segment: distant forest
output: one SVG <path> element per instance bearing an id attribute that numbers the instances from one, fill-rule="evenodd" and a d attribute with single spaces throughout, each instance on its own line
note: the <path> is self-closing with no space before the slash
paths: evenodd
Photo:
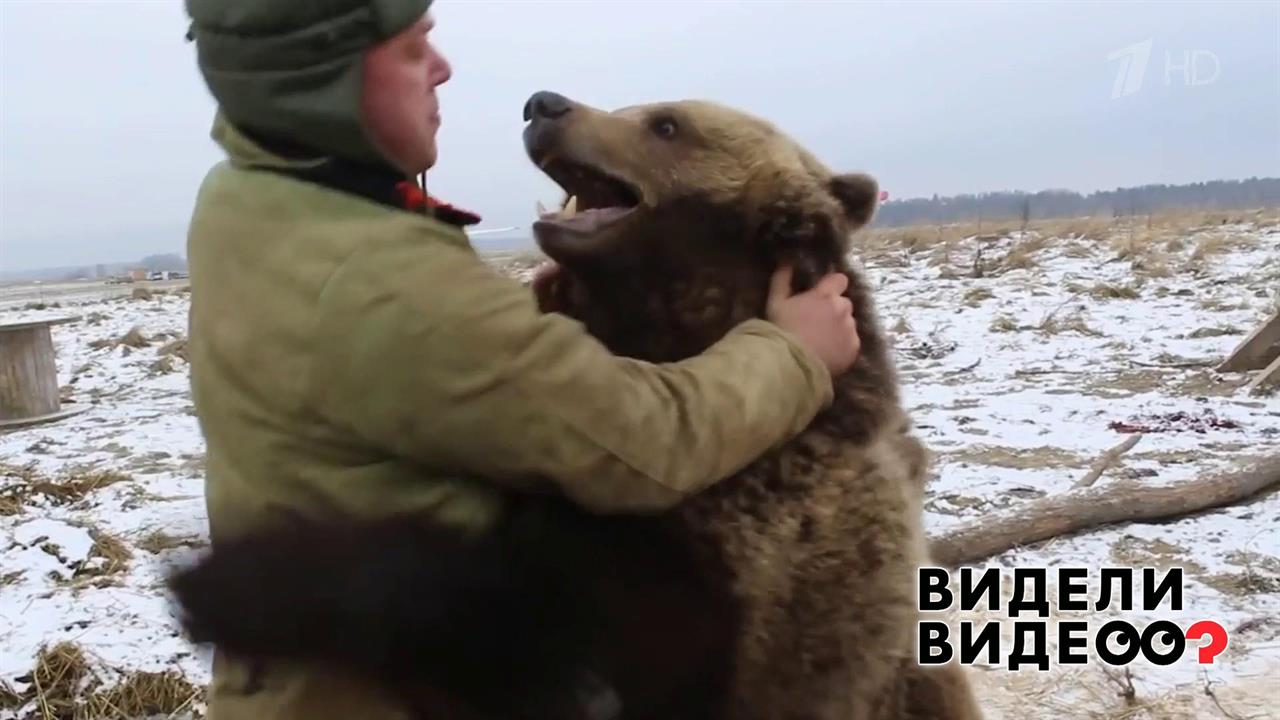
<path id="1" fill-rule="evenodd" d="M 1086 195 L 1066 190 L 1047 190 L 1034 193 L 1014 191 L 886 201 L 880 208 L 875 224 L 881 227 L 975 221 L 982 219 L 1033 219 L 1091 216 L 1140 216 L 1172 209 L 1209 210 L 1233 210 L 1280 206 L 1280 178 L 1255 178 L 1243 180 L 1225 180 L 1176 185 L 1161 184 L 1094 192 Z"/>

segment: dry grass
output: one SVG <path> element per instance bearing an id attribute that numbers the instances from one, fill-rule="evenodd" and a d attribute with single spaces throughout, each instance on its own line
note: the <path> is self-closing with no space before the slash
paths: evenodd
<path id="1" fill-rule="evenodd" d="M 1093 256 L 1095 252 L 1095 248 L 1083 242 L 1075 240 L 1071 240 L 1064 245 L 1062 251 L 1065 256 L 1073 258 L 1088 258 Z"/>
<path id="2" fill-rule="evenodd" d="M 1172 276 L 1173 272 L 1169 264 L 1168 255 L 1162 252 L 1150 252 L 1144 257 L 1134 261 L 1131 266 L 1136 274 L 1143 275 L 1154 278 L 1166 278 Z"/>
<path id="3" fill-rule="evenodd" d="M 1006 315 L 995 316 L 989 329 L 993 332 L 1016 332 L 1025 329 L 1019 325 L 1013 317 Z"/>
<path id="4" fill-rule="evenodd" d="M 184 362 L 189 363 L 188 339 L 175 334 L 175 338 L 161 347 L 157 350 L 157 358 L 149 367 L 150 373 L 154 375 L 171 373 L 179 369 L 176 359 L 180 359 Z M 154 339 L 161 337 L 157 335 Z"/>
<path id="5" fill-rule="evenodd" d="M 202 547 L 206 544 L 200 538 L 192 536 L 182 537 L 171 535 L 161 530 L 155 530 L 141 537 L 136 543 L 136 547 L 151 554 L 159 554 L 169 550 L 181 548 L 197 548 Z"/>
<path id="6" fill-rule="evenodd" d="M 1233 244 L 1230 237 L 1223 233 L 1215 233 L 1203 237 L 1197 242 L 1194 249 L 1189 257 L 1189 261 L 1193 263 L 1201 263 L 1210 256 L 1222 254 L 1230 250 Z"/>
<path id="7" fill-rule="evenodd" d="M 188 346 L 188 342 L 186 338 L 179 337 L 164 345 L 158 349 L 157 354 L 161 356 L 174 356 L 180 358 L 185 362 L 189 362 Z"/>
<path id="8" fill-rule="evenodd" d="M 963 298 L 963 303 L 971 307 L 976 307 L 980 305 L 982 301 L 994 298 L 994 294 L 988 289 L 984 287 L 974 287 L 966 292 Z"/>
<path id="9" fill-rule="evenodd" d="M 21 707 L 25 702 L 22 696 L 10 685 L 2 680 L 0 680 L 0 710 L 11 711 L 15 710 Z"/>
<path id="10" fill-rule="evenodd" d="M 1062 308 L 1074 298 L 1074 296 L 1064 303 L 1046 314 L 1034 329 L 1042 334 L 1051 336 L 1071 332 L 1087 336 L 1100 337 L 1104 334 L 1089 326 L 1085 318 L 1083 308 L 1078 308 L 1069 315 L 1063 316 L 1059 314 Z"/>
<path id="11" fill-rule="evenodd" d="M 30 686 L 21 693 L 0 684 L 0 709 L 13 710 L 26 709 L 28 713 L 21 717 L 42 720 L 133 720 L 154 716 L 169 717 L 188 710 L 202 698 L 203 692 L 177 671 L 123 673 L 119 681 L 108 686 L 100 673 L 91 666 L 85 652 L 74 643 L 62 642 L 55 645 L 42 647 L 37 655 L 33 669 L 18 680 Z"/>
<path id="12" fill-rule="evenodd" d="M 1194 248 L 1187 258 L 1185 269 L 1192 272 L 1198 272 L 1204 270 L 1214 257 L 1224 255 L 1237 250 L 1249 249 L 1255 247 L 1259 241 L 1257 237 L 1251 235 L 1231 234 L 1220 232 L 1201 235 L 1196 242 Z"/>
<path id="13" fill-rule="evenodd" d="M 1037 267 L 1038 263 L 1035 256 L 1049 245 L 1051 237 L 1042 235 L 1036 235 L 1029 238 L 1019 240 L 1012 246 L 1001 261 L 1000 266 L 1005 270 L 1020 269 L 1031 269 Z"/>
<path id="14" fill-rule="evenodd" d="M 82 501 L 93 492 L 118 483 L 133 480 L 127 475 L 111 470 L 90 470 L 73 468 L 56 477 L 47 477 L 38 472 L 33 463 L 26 466 L 0 466 L 0 481 L 4 482 L 0 490 L 0 516 L 17 515 L 33 498 L 42 497 L 57 506 L 71 505 Z"/>
<path id="15" fill-rule="evenodd" d="M 1155 251 L 1160 243 L 1161 238 L 1159 234 L 1148 231 L 1131 232 L 1133 231 L 1116 233 L 1110 238 L 1109 242 L 1116 260 L 1126 260 L 1133 261 L 1143 258 L 1149 253 Z"/>
<path id="16" fill-rule="evenodd" d="M 132 551 L 121 539 L 98 528 L 92 528 L 89 535 L 93 540 L 93 545 L 89 554 L 90 559 L 101 559 L 103 563 L 76 573 L 80 576 L 98 577 L 119 574 L 126 572 L 133 557 Z"/>
<path id="17" fill-rule="evenodd" d="M 1075 218 L 1058 218 L 1033 221 L 1030 226 L 1038 232 L 1050 237 L 1068 239 L 1068 238 L 1101 240 L 1106 238 L 1112 231 L 1116 224 L 1116 219 L 1102 216 L 1087 216 Z"/>
<path id="18" fill-rule="evenodd" d="M 892 249 L 901 250 L 914 253 L 944 245 L 954 235 L 947 226 L 907 226 L 895 228 L 872 229 L 865 234 L 862 246 L 863 252 L 872 258 Z"/>
<path id="19" fill-rule="evenodd" d="M 1099 300 L 1128 299 L 1136 299 L 1141 296 L 1137 285 L 1125 285 L 1105 283 L 1097 283 L 1091 286 L 1074 283 L 1068 283 L 1065 288 L 1074 294 L 1086 295 Z"/>
<path id="20" fill-rule="evenodd" d="M 121 345 L 131 348 L 136 349 L 148 346 L 150 343 L 150 339 L 142 333 L 139 328 L 135 327 L 123 335 L 117 338 L 105 338 L 93 341 L 89 343 L 89 347 L 93 349 L 113 349 Z"/>
<path id="21" fill-rule="evenodd" d="M 137 718 L 159 716 L 171 716 L 187 710 L 203 696 L 203 690 L 189 682 L 181 673 L 173 670 L 158 672 L 134 672 L 127 674 L 121 682 L 110 688 L 91 695 L 86 701 L 86 713 L 80 716 L 86 720 L 93 719 Z"/>
<path id="22" fill-rule="evenodd" d="M 176 364 L 171 356 L 163 356 L 154 361 L 148 366 L 148 370 L 151 375 L 160 375 L 174 372 L 178 369 Z"/>
<path id="23" fill-rule="evenodd" d="M 1270 227 L 1280 223 L 1280 208 L 1264 208 L 1262 209 L 1221 211 L 1185 210 L 1173 210 L 1161 211 L 1139 218 L 1133 218 L 1134 224 L 1140 224 L 1148 229 L 1168 231 L 1183 234 L 1217 228 L 1227 225 L 1251 223 L 1259 227 Z"/>
<path id="24" fill-rule="evenodd" d="M 1206 298 L 1199 301 L 1200 307 L 1206 310 L 1217 312 L 1229 312 L 1233 311 L 1246 310 L 1252 306 L 1246 301 L 1237 299 L 1229 301 L 1218 298 Z"/>
<path id="25" fill-rule="evenodd" d="M 1260 227 L 1280 226 L 1280 209 L 1224 212 L 1200 211 L 1171 211 L 1132 217 L 1092 216 L 1068 218 L 1035 219 L 1027 223 L 1026 230 L 1034 235 L 1036 243 L 1049 243 L 1055 239 L 1067 240 L 1063 250 L 1072 257 L 1085 257 L 1093 253 L 1089 244 L 1121 240 L 1122 245 L 1130 246 L 1125 255 L 1141 256 L 1161 246 L 1165 252 L 1181 252 L 1185 247 L 1187 236 L 1235 223 L 1252 223 Z M 925 224 L 895 227 L 871 228 L 860 235 L 859 248 L 864 257 L 873 258 L 897 251 L 914 254 L 930 250 L 930 266 L 950 263 L 949 256 L 958 244 L 975 239 L 996 239 L 1009 236 L 1023 229 L 1021 220 L 1016 218 L 988 218 L 981 222 L 971 221 L 931 225 Z M 1033 261 L 1034 249 L 1011 250 L 1003 265 L 1012 269 Z"/>

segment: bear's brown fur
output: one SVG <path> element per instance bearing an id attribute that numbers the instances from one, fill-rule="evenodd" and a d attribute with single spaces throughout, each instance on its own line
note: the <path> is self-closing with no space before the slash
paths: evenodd
<path id="1" fill-rule="evenodd" d="M 831 269 L 846 272 L 863 350 L 853 370 L 835 381 L 836 399 L 803 434 L 677 509 L 672 521 L 728 566 L 741 607 L 741 631 L 730 692 L 733 718 L 974 718 L 980 715 L 958 668 L 925 670 L 915 667 L 915 569 L 929 561 L 921 521 L 927 457 L 900 402 L 896 374 L 865 277 L 847 262 L 850 234 L 869 222 L 878 203 L 878 185 L 866 174 L 836 175 L 771 123 L 714 103 L 691 101 L 652 104 L 604 112 L 550 93 L 533 96 L 526 109 L 526 144 L 535 162 L 573 196 L 578 210 L 637 203 L 637 208 L 596 228 L 593 219 L 547 219 L 534 226 L 540 244 L 565 270 L 543 293 L 545 306 L 577 317 L 615 352 L 653 361 L 673 361 L 700 353 L 742 320 L 762 316 L 770 273 L 781 261 L 795 264 L 800 289 Z M 931 698 L 928 707 L 912 705 L 907 695 Z"/>
<path id="2" fill-rule="evenodd" d="M 792 263 L 798 289 L 830 270 L 847 273 L 863 350 L 852 370 L 836 380 L 834 402 L 799 436 L 671 512 L 654 517 L 594 517 L 558 498 L 523 499 L 493 535 L 470 541 L 408 519 L 353 526 L 299 526 L 229 542 L 172 580 L 190 636 L 240 653 L 334 662 L 381 680 L 425 718 L 693 720 L 970 720 L 981 716 L 959 667 L 917 667 L 915 570 L 929 560 L 921 524 L 927 455 L 900 403 L 896 374 L 865 277 L 847 262 L 850 235 L 873 218 L 878 186 L 868 175 L 836 175 L 772 124 L 707 102 L 662 103 L 605 112 L 543 92 L 526 106 L 526 144 L 533 161 L 575 197 L 580 215 L 544 218 L 534 226 L 539 243 L 563 267 L 553 283 L 539 288 L 545 306 L 577 317 L 616 353 L 653 361 L 680 360 L 711 346 L 738 322 L 763 315 L 770 275 L 780 262 Z"/>

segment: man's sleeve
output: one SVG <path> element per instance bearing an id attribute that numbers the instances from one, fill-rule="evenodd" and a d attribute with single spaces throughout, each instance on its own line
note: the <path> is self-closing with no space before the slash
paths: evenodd
<path id="1" fill-rule="evenodd" d="M 539 312 L 531 291 L 500 275 L 465 250 L 379 249 L 376 261 L 354 256 L 332 278 L 318 309 L 319 342 L 313 379 L 324 413 L 369 442 L 441 472 L 465 473 L 517 488 L 549 480 L 571 499 L 598 512 L 661 510 L 737 471 L 774 446 L 800 432 L 832 396 L 831 378 L 824 366 L 778 327 L 762 320 L 746 321 L 704 354 L 680 363 L 657 365 L 614 356 L 575 320 Z"/>

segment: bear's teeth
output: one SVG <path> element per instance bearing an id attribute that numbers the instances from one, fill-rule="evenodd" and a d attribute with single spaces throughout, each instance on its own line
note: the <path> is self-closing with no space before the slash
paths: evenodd
<path id="1" fill-rule="evenodd" d="M 569 198 L 561 212 L 561 218 L 573 218 L 577 213 L 577 199 L 575 194 Z"/>
<path id="2" fill-rule="evenodd" d="M 536 213 L 537 217 L 541 218 L 545 218 L 549 214 L 546 208 L 539 199 L 536 203 Z"/>

